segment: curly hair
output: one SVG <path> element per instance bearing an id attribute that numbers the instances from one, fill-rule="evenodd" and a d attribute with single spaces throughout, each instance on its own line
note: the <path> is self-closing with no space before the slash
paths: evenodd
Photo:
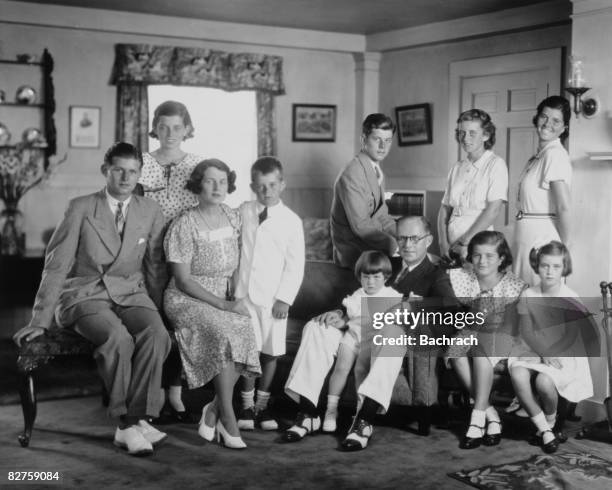
<path id="1" fill-rule="evenodd" d="M 571 109 L 570 102 L 565 97 L 556 95 L 545 98 L 538 105 L 536 114 L 532 120 L 533 125 L 537 128 L 537 121 L 545 107 L 558 110 L 562 113 L 565 130 L 560 136 L 560 140 L 563 142 L 569 137 L 569 124 L 571 117 Z"/>
<path id="2" fill-rule="evenodd" d="M 202 192 L 202 181 L 205 175 L 206 169 L 213 167 L 227 174 L 228 186 L 228 195 L 236 190 L 236 173 L 230 169 L 228 165 L 221 160 L 212 158 L 214 159 L 207 159 L 200 162 L 195 166 L 184 188 L 197 195 Z"/>
<path id="3" fill-rule="evenodd" d="M 502 261 L 498 268 L 498 272 L 503 272 L 513 263 L 513 259 L 511 251 L 507 241 L 503 233 L 497 231 L 485 230 L 474 235 L 468 245 L 466 260 L 471 263 L 474 249 L 477 245 L 492 245 L 496 246 L 496 251 L 499 256 L 502 257 Z"/>
<path id="4" fill-rule="evenodd" d="M 471 121 L 475 121 L 479 122 L 484 133 L 489 136 L 488 140 L 484 142 L 484 148 L 487 150 L 494 146 L 496 139 L 495 132 L 496 134 L 496 128 L 491 119 L 490 115 L 485 111 L 478 109 L 472 109 L 462 112 L 456 122 L 459 126 L 462 122 Z M 458 143 L 461 144 L 460 131 L 457 127 L 455 131 L 455 138 Z"/>
<path id="5" fill-rule="evenodd" d="M 187 133 L 184 138 L 184 140 L 194 137 L 194 129 L 190 115 L 185 105 L 179 102 L 169 100 L 171 101 L 166 101 L 161 104 L 155 109 L 152 124 L 152 128 L 148 135 L 153 138 L 159 139 L 156 130 L 159 120 L 163 116 L 181 116 L 184 125 L 189 128 Z"/>

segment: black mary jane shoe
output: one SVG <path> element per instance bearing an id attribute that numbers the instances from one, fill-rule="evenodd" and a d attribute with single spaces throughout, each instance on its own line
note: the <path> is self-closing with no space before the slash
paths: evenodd
<path id="1" fill-rule="evenodd" d="M 495 446 L 501 443 L 501 433 L 502 427 L 500 421 L 492 420 L 487 422 L 487 430 L 489 425 L 493 423 L 498 424 L 500 428 L 500 432 L 496 434 L 492 434 L 486 433 L 483 437 L 483 444 L 486 446 Z"/>
<path id="2" fill-rule="evenodd" d="M 554 429 L 552 430 L 558 443 L 558 444 L 565 443 L 568 439 L 567 434 L 561 430 Z M 533 446 L 542 446 L 542 440 L 541 436 L 535 433 L 528 438 L 528 443 Z"/>
<path id="3" fill-rule="evenodd" d="M 345 439 L 341 442 L 340 447 L 341 451 L 350 452 L 359 451 L 364 449 L 367 447 L 369 440 L 372 435 L 373 431 L 372 425 L 364 419 L 356 417 Z"/>
<path id="4" fill-rule="evenodd" d="M 548 454 L 552 454 L 552 453 L 556 452 L 559 446 L 559 441 L 556 436 L 552 430 L 546 430 L 548 431 L 544 431 L 540 437 L 541 441 L 541 446 L 544 452 Z M 553 440 L 549 441 L 548 443 L 544 443 L 543 440 L 543 434 L 547 432 L 551 432 L 554 436 Z"/>
<path id="5" fill-rule="evenodd" d="M 465 436 L 460 443 L 459 447 L 462 449 L 474 449 L 480 446 L 483 442 L 484 436 L 476 437 L 476 438 Z M 486 428 L 472 424 L 471 423 L 469 427 L 475 427 L 479 429 L 483 435 Z"/>

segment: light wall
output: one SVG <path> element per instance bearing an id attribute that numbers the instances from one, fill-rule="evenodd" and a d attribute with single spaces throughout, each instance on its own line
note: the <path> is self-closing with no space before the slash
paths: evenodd
<path id="1" fill-rule="evenodd" d="M 453 162 L 448 162 L 448 134 L 455 128 L 449 128 L 449 72 L 450 62 L 557 47 L 569 47 L 571 43 L 571 25 L 559 26 L 500 35 L 490 35 L 470 40 L 439 43 L 383 53 L 380 71 L 380 109 L 394 117 L 395 107 L 429 102 L 432 106 L 433 144 L 404 147 L 394 146 L 384 165 L 387 173 L 395 188 L 437 190 L 443 190 L 448 172 Z"/>
<path id="2" fill-rule="evenodd" d="M 25 216 L 26 244 L 29 251 L 35 253 L 43 248 L 43 232 L 57 225 L 69 198 L 102 188 L 103 184 L 99 169 L 104 152 L 114 141 L 116 89 L 109 84 L 114 57 L 114 45 L 118 43 L 138 43 L 203 47 L 233 52 L 256 52 L 282 56 L 284 61 L 283 71 L 287 94 L 276 98 L 276 116 L 278 135 L 278 156 L 285 165 L 287 182 L 290 187 L 329 187 L 342 165 L 350 159 L 354 152 L 356 138 L 354 134 L 355 64 L 352 52 L 331 50 L 335 40 L 311 39 L 312 49 L 292 47 L 303 43 L 309 31 L 283 30 L 274 38 L 265 39 L 270 45 L 192 39 L 194 29 L 187 24 L 182 31 L 177 24 L 175 34 L 185 32 L 189 38 L 148 35 L 142 31 L 159 32 L 160 17 L 130 13 L 130 24 L 138 34 L 117 31 L 118 21 L 116 13 L 51 6 L 29 9 L 30 4 L 0 1 L 0 9 L 5 9 L 0 19 L 11 17 L 11 22 L 0 21 L 0 58 L 13 60 L 16 54 L 26 52 L 40 54 L 46 46 L 55 60 L 54 73 L 56 108 L 55 119 L 58 135 L 57 156 L 68 156 L 52 180 L 43 187 L 30 191 L 20 204 Z M 291 141 L 291 105 L 297 103 L 337 104 L 337 134 L 335 143 L 295 143 Z M 70 105 L 93 105 L 102 107 L 101 144 L 99 149 L 74 149 L 68 147 L 68 111 Z M 335 44 L 364 48 L 364 43 L 355 42 L 355 38 L 339 35 Z M 34 13 L 42 17 L 41 10 L 56 24 L 67 24 L 60 26 L 42 26 L 44 19 L 33 19 Z M 233 31 L 238 39 L 245 37 L 241 26 L 231 25 L 231 29 L 223 31 L 226 38 Z M 232 127 L 223 127 L 218 131 L 232 131 Z M 211 137 L 215 135 L 196 135 L 196 137 Z M 110 21 L 100 21 L 106 15 Z"/>

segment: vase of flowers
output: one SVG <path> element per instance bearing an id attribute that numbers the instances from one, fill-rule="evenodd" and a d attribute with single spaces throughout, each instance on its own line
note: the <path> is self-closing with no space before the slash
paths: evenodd
<path id="1" fill-rule="evenodd" d="M 0 200 L 4 203 L 4 208 L 0 213 L 0 255 L 19 255 L 25 253 L 25 234 L 23 230 L 23 216 L 18 207 L 20 199 L 32 188 L 50 177 L 56 167 L 65 160 L 65 158 L 53 165 L 48 165 L 45 153 L 45 144 L 39 142 L 27 143 L 23 142 L 13 146 L 0 147 Z"/>

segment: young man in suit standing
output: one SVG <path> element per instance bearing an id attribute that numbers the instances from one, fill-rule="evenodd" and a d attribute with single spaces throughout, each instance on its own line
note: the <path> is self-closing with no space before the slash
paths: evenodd
<path id="1" fill-rule="evenodd" d="M 113 145 L 106 153 L 101 170 L 106 180 L 106 188 L 94 194 L 78 197 L 71 201 L 63 219 L 57 227 L 47 247 L 45 264 L 30 323 L 15 334 L 14 339 L 18 345 L 41 335 L 52 325 L 55 313 L 60 325 L 73 329 L 95 345 L 94 357 L 110 397 L 109 414 L 120 419 L 114 439 L 115 445 L 125 448 L 133 456 L 153 453 L 153 446 L 167 437 L 146 421 L 158 415 L 162 403 L 160 386 L 163 363 L 170 349 L 171 342 L 159 314 L 166 275 L 163 259 L 163 216 L 158 204 L 152 200 L 132 194 L 139 178 L 142 165 L 142 153 L 130 144 L 121 142 Z"/>
<path id="2" fill-rule="evenodd" d="M 339 266 L 352 269 L 361 253 L 367 250 L 379 250 L 391 257 L 397 250 L 397 243 L 395 239 L 395 221 L 389 215 L 384 196 L 384 178 L 380 165 L 389 152 L 396 126 L 389 117 L 383 114 L 375 113 L 367 116 L 362 125 L 361 150 L 341 172 L 335 181 L 330 219 L 334 261 Z"/>

